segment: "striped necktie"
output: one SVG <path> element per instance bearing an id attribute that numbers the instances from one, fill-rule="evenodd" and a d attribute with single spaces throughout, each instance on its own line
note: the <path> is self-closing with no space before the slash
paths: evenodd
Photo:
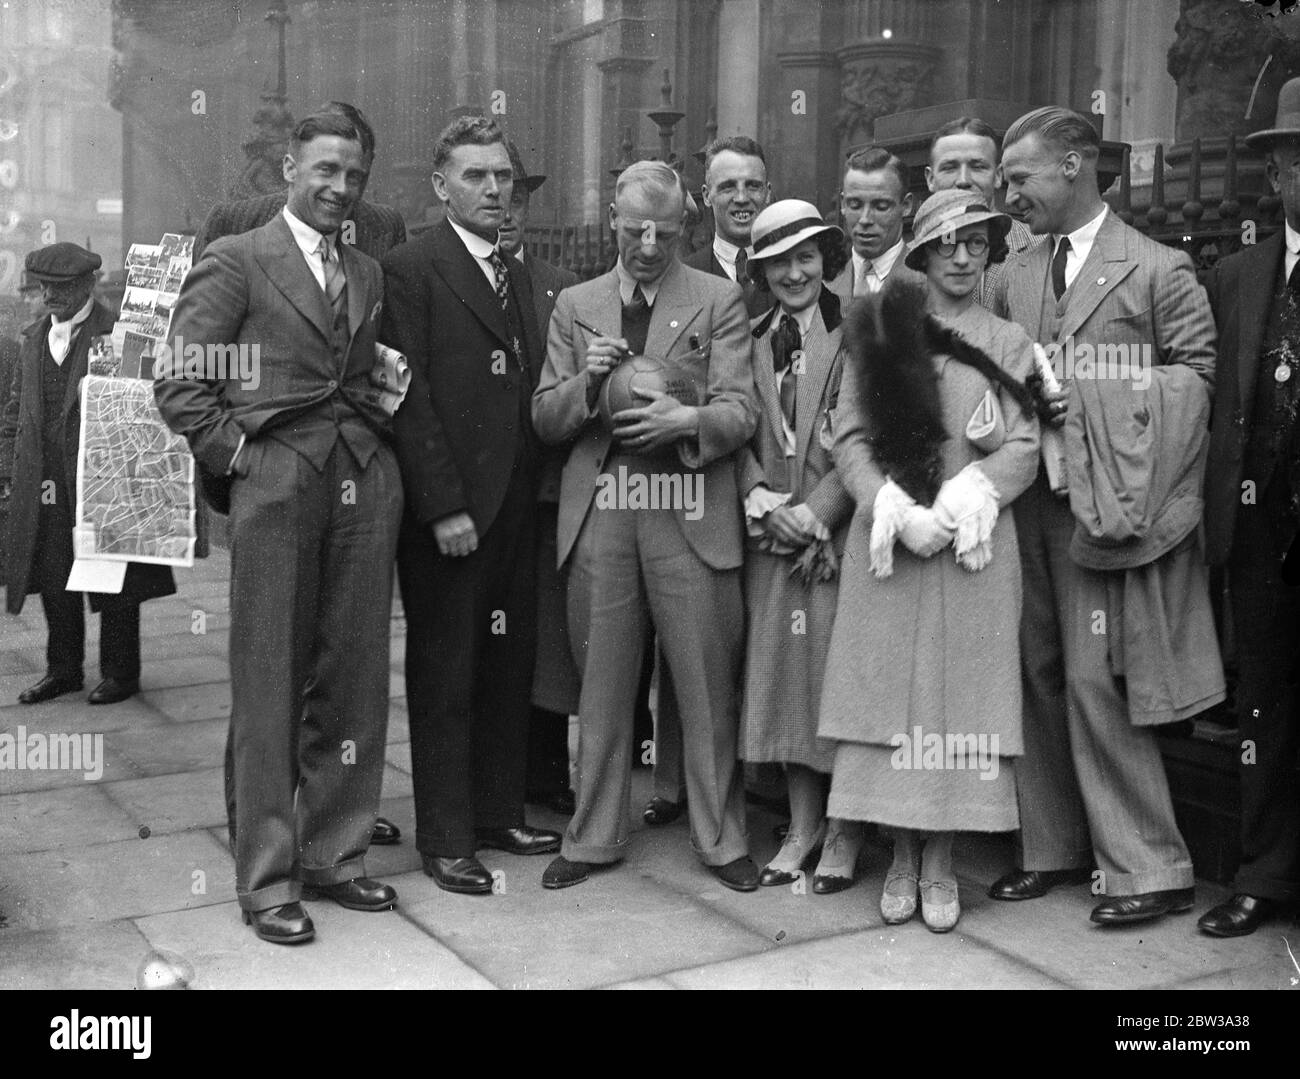
<path id="1" fill-rule="evenodd" d="M 336 318 L 339 313 L 341 297 L 346 283 L 346 279 L 339 259 L 327 237 L 322 237 L 318 251 L 322 259 L 325 283 L 325 292 L 333 313 Z"/>

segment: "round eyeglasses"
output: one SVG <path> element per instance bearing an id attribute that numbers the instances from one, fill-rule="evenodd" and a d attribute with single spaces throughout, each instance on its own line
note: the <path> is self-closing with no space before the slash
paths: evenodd
<path id="1" fill-rule="evenodd" d="M 962 240 L 950 241 L 941 240 L 933 242 L 934 250 L 942 257 L 949 257 L 954 254 L 959 243 L 964 245 L 969 256 L 977 257 L 983 254 L 989 249 L 990 243 L 986 235 L 976 234 Z"/>

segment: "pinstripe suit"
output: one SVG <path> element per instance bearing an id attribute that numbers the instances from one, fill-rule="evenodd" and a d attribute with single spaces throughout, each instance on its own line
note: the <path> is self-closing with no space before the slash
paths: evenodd
<path id="1" fill-rule="evenodd" d="M 1017 769 L 1024 869 L 1047 871 L 1097 865 L 1104 873 L 1104 891 L 1111 896 L 1190 888 L 1194 882 L 1190 856 L 1176 825 L 1162 761 L 1153 730 L 1131 724 L 1122 684 L 1112 673 L 1107 632 L 1099 632 L 1095 614 L 1108 608 L 1107 592 L 1124 574 L 1084 570 L 1072 562 L 1067 551 L 1076 524 L 1066 501 L 1053 495 L 1041 467 L 1036 481 L 1014 507 L 1025 579 L 1021 629 L 1025 754 Z M 1150 346 L 1154 364 L 1185 363 L 1212 382 L 1215 359 L 1215 332 L 1208 301 L 1185 254 L 1150 240 L 1108 212 L 1080 272 L 1057 305 L 1048 284 L 1053 244 L 1040 242 L 1006 264 L 1005 314 L 1040 342 Z M 1183 546 L 1158 559 L 1200 559 L 1198 548 Z M 1115 392 L 1131 392 L 1126 383 L 1115 382 Z M 1070 393 L 1070 408 L 1078 407 L 1078 392 Z"/>

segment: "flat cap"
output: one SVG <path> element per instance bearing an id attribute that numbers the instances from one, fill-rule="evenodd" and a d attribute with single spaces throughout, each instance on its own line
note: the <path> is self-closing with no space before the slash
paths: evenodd
<path id="1" fill-rule="evenodd" d="M 70 242 L 59 242 L 30 252 L 25 258 L 25 267 L 28 273 L 38 281 L 56 282 L 71 281 L 93 272 L 101 266 L 102 260 L 99 255 Z"/>

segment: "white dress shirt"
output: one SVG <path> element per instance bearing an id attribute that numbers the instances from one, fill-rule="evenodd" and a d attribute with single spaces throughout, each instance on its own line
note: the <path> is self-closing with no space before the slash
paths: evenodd
<path id="1" fill-rule="evenodd" d="M 730 279 L 734 282 L 738 282 L 736 262 L 740 247 L 715 234 L 712 251 L 715 257 Z"/>
<path id="2" fill-rule="evenodd" d="M 1300 234 L 1293 229 L 1289 222 L 1285 223 L 1285 248 L 1284 263 L 1285 279 L 1289 280 L 1296 264 L 1300 259 Z"/>
<path id="3" fill-rule="evenodd" d="M 497 246 L 481 236 L 466 229 L 448 218 L 449 223 L 465 245 L 470 254 L 475 258 L 479 266 L 495 293 L 496 289 L 496 274 L 491 262 L 491 257 Z"/>
<path id="4" fill-rule="evenodd" d="M 1066 256 L 1065 279 L 1066 289 L 1070 287 L 1080 271 L 1089 254 L 1109 208 L 1105 206 L 1100 213 L 1081 227 L 1066 235 L 1070 242 L 1070 248 Z M 1061 237 L 1058 235 L 1053 237 L 1053 255 L 1055 255 Z"/>
<path id="5" fill-rule="evenodd" d="M 616 271 L 619 282 L 619 289 L 622 302 L 624 306 L 631 302 L 635 289 L 639 285 L 648 305 L 653 306 L 656 297 L 662 280 L 662 275 L 652 282 L 643 282 L 633 278 L 619 259 L 616 263 Z"/>
<path id="6" fill-rule="evenodd" d="M 341 273 L 342 263 L 338 256 L 334 235 L 326 236 L 302 221 L 285 206 L 283 215 L 299 248 L 303 255 L 312 274 L 322 291 L 326 291 L 324 264 L 320 252 L 320 246 L 323 239 L 332 248 Z"/>
<path id="7" fill-rule="evenodd" d="M 70 319 L 60 321 L 51 316 L 51 323 L 47 336 L 47 343 L 52 357 L 57 365 L 61 366 L 71 349 L 71 338 L 80 326 L 88 318 L 95 302 L 92 295 Z"/>
<path id="8" fill-rule="evenodd" d="M 855 296 L 878 292 L 882 287 L 894 264 L 903 253 L 905 245 L 901 237 L 897 242 L 870 263 L 854 249 L 852 253 L 852 263 L 854 288 L 853 292 Z"/>

